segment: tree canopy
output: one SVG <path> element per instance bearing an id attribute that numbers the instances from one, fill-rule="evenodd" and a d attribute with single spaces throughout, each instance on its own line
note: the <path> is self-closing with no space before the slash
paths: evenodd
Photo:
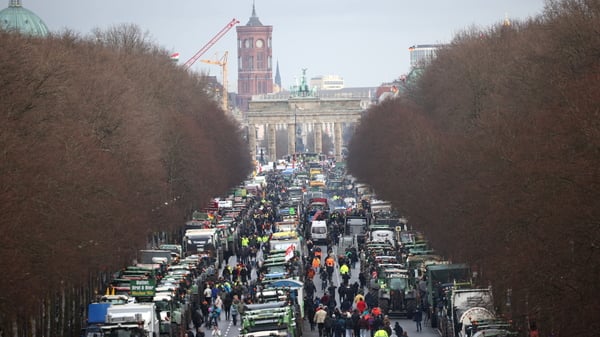
<path id="1" fill-rule="evenodd" d="M 148 35 L 134 25 L 121 25 L 83 37 L 68 31 L 44 40 L 0 31 L 0 108 L 1 114 L 0 130 L 0 229 L 0 268 L 4 274 L 0 281 L 0 316 L 4 327 L 8 319 L 36 312 L 44 299 L 66 287 L 83 285 L 99 271 L 114 272 L 131 261 L 138 249 L 145 247 L 150 233 L 157 231 L 173 231 L 182 226 L 192 210 L 206 204 L 211 197 L 222 194 L 245 178 L 251 169 L 251 160 L 238 125 L 221 110 L 208 91 L 207 77 L 190 73 L 170 60 L 168 52 L 153 45 Z"/>
<path id="2" fill-rule="evenodd" d="M 542 15 L 528 21 L 463 32 L 448 45 L 440 49 L 417 82 L 398 98 L 386 101 L 370 109 L 359 125 L 349 147 L 348 168 L 357 178 L 372 185 L 380 198 L 390 200 L 417 227 L 424 231 L 434 247 L 456 262 L 467 262 L 479 271 L 480 286 L 492 285 L 500 312 L 523 324 L 535 321 L 543 334 L 593 336 L 600 328 L 596 315 L 600 310 L 599 287 L 600 271 L 600 120 L 600 2 L 592 0 L 549 1 Z"/>

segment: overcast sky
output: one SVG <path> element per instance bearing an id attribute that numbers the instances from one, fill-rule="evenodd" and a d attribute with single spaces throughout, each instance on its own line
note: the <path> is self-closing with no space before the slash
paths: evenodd
<path id="1" fill-rule="evenodd" d="M 283 88 L 289 88 L 300 77 L 302 68 L 307 68 L 307 77 L 334 74 L 344 77 L 346 87 L 378 86 L 383 82 L 390 82 L 409 71 L 409 49 L 411 45 L 445 43 L 450 42 L 455 33 L 473 26 L 485 28 L 503 21 L 506 15 L 511 19 L 524 19 L 538 15 L 543 11 L 544 0 L 331 0 L 256 0 L 256 12 L 263 25 L 273 25 L 273 60 L 279 62 Z M 191 57 L 231 20 L 236 17 L 244 26 L 252 14 L 252 0 L 53 0 L 22 0 L 23 6 L 33 11 L 45 21 L 51 31 L 58 32 L 66 28 L 88 35 L 93 28 L 104 28 L 123 23 L 133 23 L 148 31 L 157 44 L 173 52 L 180 52 L 182 64 Z M 237 91 L 237 55 L 235 29 L 231 30 L 201 58 L 211 59 L 229 51 L 229 91 Z M 205 71 L 220 78 L 219 66 L 198 62 L 191 68 L 196 71 Z"/>

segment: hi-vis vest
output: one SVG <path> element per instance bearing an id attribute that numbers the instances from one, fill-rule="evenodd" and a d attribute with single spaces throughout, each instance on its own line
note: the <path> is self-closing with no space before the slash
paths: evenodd
<path id="1" fill-rule="evenodd" d="M 374 337 L 389 337 L 387 331 L 384 330 L 384 329 L 380 329 L 375 332 Z"/>
<path id="2" fill-rule="evenodd" d="M 243 237 L 241 240 L 241 246 L 243 247 L 247 247 L 249 243 L 250 240 L 246 237 Z"/>
<path id="3" fill-rule="evenodd" d="M 325 260 L 325 262 L 326 266 L 331 267 L 333 267 L 335 264 L 335 262 L 333 258 L 329 257 Z"/>

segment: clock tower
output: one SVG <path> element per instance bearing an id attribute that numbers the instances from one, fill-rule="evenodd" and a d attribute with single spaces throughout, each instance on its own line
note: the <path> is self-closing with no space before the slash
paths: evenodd
<path id="1" fill-rule="evenodd" d="M 264 26 L 256 15 L 255 6 L 253 3 L 252 14 L 246 26 L 236 26 L 237 35 L 238 61 L 238 83 L 237 106 L 244 111 L 248 111 L 248 103 L 254 95 L 273 93 L 272 49 L 272 26 Z"/>

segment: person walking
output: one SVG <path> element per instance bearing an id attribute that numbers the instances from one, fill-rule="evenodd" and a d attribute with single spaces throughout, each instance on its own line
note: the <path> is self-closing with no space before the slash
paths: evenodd
<path id="1" fill-rule="evenodd" d="M 209 310 L 209 318 L 207 322 L 206 323 L 207 327 L 217 326 L 218 328 L 218 319 L 217 319 L 220 314 L 220 309 L 214 305 L 213 304 Z"/>
<path id="2" fill-rule="evenodd" d="M 192 321 L 195 328 L 197 329 L 202 326 L 203 322 L 203 318 L 199 308 L 197 306 L 192 309 Z"/>
<path id="3" fill-rule="evenodd" d="M 423 331 L 422 330 L 422 323 L 421 325 L 422 317 L 422 310 L 419 306 L 419 308 L 417 308 L 414 314 L 414 318 L 413 318 L 416 323 L 417 332 Z"/>
<path id="4" fill-rule="evenodd" d="M 332 275 L 334 271 L 335 264 L 335 260 L 333 256 L 330 254 L 326 259 L 325 261 L 326 271 L 328 275 L 328 279 L 330 283 L 332 280 Z"/>
<path id="5" fill-rule="evenodd" d="M 220 296 L 217 295 L 214 302 L 214 306 L 218 309 L 217 317 L 219 321 L 221 320 L 220 317 L 221 319 L 220 315 L 223 309 L 223 301 Z"/>
<path id="6" fill-rule="evenodd" d="M 204 301 L 205 301 L 209 304 L 211 304 L 212 296 L 212 290 L 209 284 L 207 284 L 205 289 L 203 293 L 204 297 Z"/>
<path id="7" fill-rule="evenodd" d="M 354 337 L 370 337 L 369 326 L 368 318 L 368 314 L 362 314 L 362 315 L 359 322 L 360 330 L 360 335 Z"/>
<path id="8" fill-rule="evenodd" d="M 225 319 L 228 321 L 230 319 L 231 313 L 231 308 L 233 301 L 232 295 L 230 292 L 224 294 L 224 299 L 222 300 L 223 304 L 223 309 L 225 313 Z"/>
<path id="9" fill-rule="evenodd" d="M 344 264 L 339 268 L 340 276 L 345 277 L 343 276 L 349 274 L 350 270 L 350 269 L 346 263 L 342 263 Z"/>
<path id="10" fill-rule="evenodd" d="M 240 302 L 237 298 L 237 295 L 234 295 L 234 298 L 230 306 L 230 312 L 232 320 L 233 325 L 236 326 L 237 322 L 238 310 L 238 306 Z"/>
<path id="11" fill-rule="evenodd" d="M 356 310 L 357 308 L 362 315 L 368 307 L 367 303 L 365 302 L 364 297 L 360 297 L 356 303 L 355 302 Z"/>
<path id="12" fill-rule="evenodd" d="M 359 337 L 360 335 L 360 321 L 361 317 L 360 313 L 358 309 L 354 309 L 352 313 L 352 318 L 353 336 L 355 337 Z"/>
<path id="13" fill-rule="evenodd" d="M 324 327 L 325 319 L 327 315 L 327 312 L 321 303 L 318 308 L 314 315 L 314 320 L 316 323 L 318 328 L 319 336 L 320 337 L 324 337 L 323 333 Z"/>
<path id="14" fill-rule="evenodd" d="M 375 332 L 373 337 L 390 337 L 387 332 L 382 326 Z"/>
<path id="15" fill-rule="evenodd" d="M 322 291 L 325 291 L 327 289 L 329 276 L 326 270 L 322 268 L 320 272 L 321 285 Z"/>
<path id="16" fill-rule="evenodd" d="M 351 312 L 347 311 L 346 311 L 342 313 L 344 320 L 345 333 L 345 337 L 353 337 L 353 333 L 354 327 Z"/>
<path id="17" fill-rule="evenodd" d="M 403 335 L 404 330 L 403 329 L 400 325 L 399 322 L 395 322 L 394 328 L 393 329 L 395 333 L 396 337 L 402 337 Z"/>
<path id="18" fill-rule="evenodd" d="M 333 337 L 332 328 L 333 330 L 333 319 L 331 316 L 327 315 L 325 319 L 324 326 L 324 337 Z"/>
<path id="19" fill-rule="evenodd" d="M 334 314 L 332 316 L 334 319 L 334 336 L 337 337 L 344 337 L 345 331 L 345 319 L 346 318 L 342 317 L 341 313 L 336 314 L 338 315 Z"/>
<path id="20" fill-rule="evenodd" d="M 310 326 L 310 330 L 314 332 L 316 325 L 314 318 L 314 317 L 316 306 L 313 299 L 305 296 L 304 303 L 305 317 L 308 317 L 308 319 Z"/>
<path id="21" fill-rule="evenodd" d="M 221 331 L 216 324 L 213 328 L 212 333 L 212 337 L 221 337 L 222 335 Z"/>

